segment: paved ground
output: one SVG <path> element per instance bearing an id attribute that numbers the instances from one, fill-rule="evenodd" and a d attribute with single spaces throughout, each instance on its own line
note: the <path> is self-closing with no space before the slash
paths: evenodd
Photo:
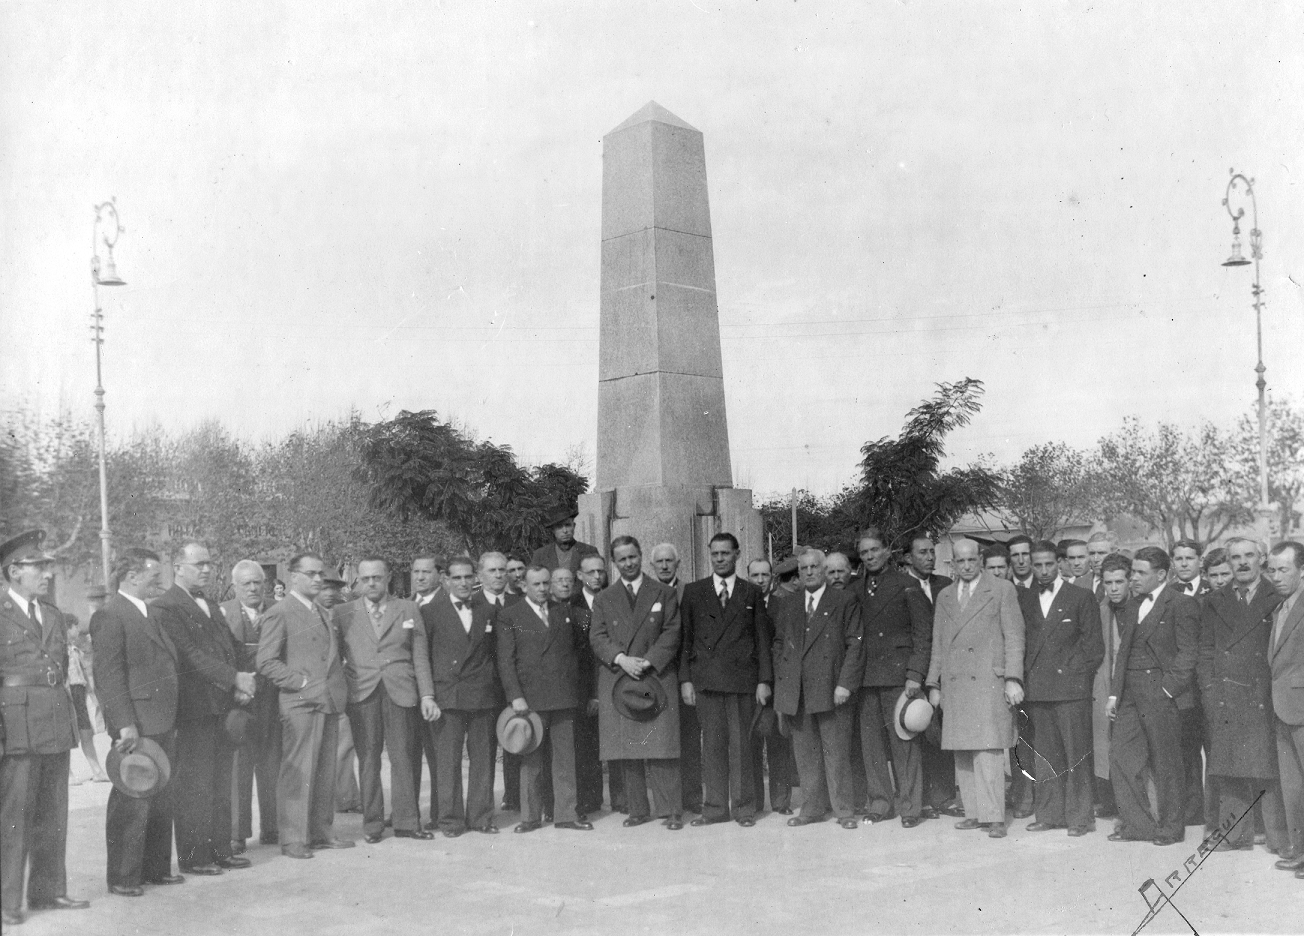
<path id="1" fill-rule="evenodd" d="M 143 899 L 109 897 L 104 882 L 104 808 L 109 786 L 89 783 L 71 788 L 70 893 L 93 900 L 90 911 L 37 913 L 20 929 L 21 936 L 142 934 L 147 936 L 387 934 L 424 931 L 463 934 L 628 934 L 1035 933 L 1132 933 L 1147 911 L 1138 889 L 1147 878 L 1164 879 L 1195 852 L 1197 828 L 1180 847 L 1108 843 L 1104 831 L 1073 840 L 1061 832 L 1029 834 L 1020 820 L 1004 841 L 952 829 L 953 820 L 930 821 L 911 831 L 894 822 L 847 832 L 833 823 L 792 830 L 781 816 L 768 814 L 751 830 L 728 824 L 671 833 L 656 823 L 624 830 L 619 817 L 603 813 L 589 834 L 546 829 L 522 837 L 510 833 L 516 815 L 500 814 L 502 834 L 418 842 L 388 838 L 373 847 L 361 842 L 360 816 L 337 816 L 336 833 L 360 840 L 353 850 L 320 853 L 309 863 L 282 858 L 277 847 L 251 847 L 253 868 L 166 888 L 148 888 Z M 1252 852 L 1213 854 L 1173 899 L 1199 933 L 1297 933 L 1303 930 L 1304 882 L 1272 868 L 1270 854 L 1258 847 Z M 1145 933 L 1189 933 L 1180 916 L 1167 908 L 1147 926 Z"/>

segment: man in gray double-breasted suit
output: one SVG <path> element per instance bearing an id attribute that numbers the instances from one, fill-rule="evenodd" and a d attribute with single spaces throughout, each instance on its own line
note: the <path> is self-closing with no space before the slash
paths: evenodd
<path id="1" fill-rule="evenodd" d="M 386 560 L 371 556 L 358 562 L 356 584 L 363 596 L 334 609 L 333 616 L 338 631 L 350 696 L 347 711 L 357 751 L 366 840 L 374 845 L 383 835 L 385 811 L 381 778 L 381 754 L 388 748 L 391 764 L 391 788 L 394 837 L 428 839 L 434 836 L 421 828 L 411 762 L 413 732 L 417 732 L 417 708 L 420 698 L 434 699 L 426 632 L 416 603 L 388 594 L 390 574 Z M 433 717 L 433 702 L 427 699 L 422 716 Z"/>

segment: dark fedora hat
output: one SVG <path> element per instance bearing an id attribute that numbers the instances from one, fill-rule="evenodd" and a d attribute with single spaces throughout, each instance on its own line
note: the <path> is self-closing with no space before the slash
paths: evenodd
<path id="1" fill-rule="evenodd" d="M 544 520 L 544 526 L 550 530 L 554 527 L 574 519 L 578 516 L 578 509 L 560 505 L 556 505 L 549 510 L 545 515 Z"/>
<path id="2" fill-rule="evenodd" d="M 518 713 L 509 706 L 500 713 L 496 726 L 497 741 L 506 753 L 521 755 L 530 753 L 537 749 L 542 742 L 544 731 L 542 720 L 538 714 L 532 711 Z"/>
<path id="3" fill-rule="evenodd" d="M 656 675 L 641 679 L 636 679 L 623 672 L 614 685 L 612 693 L 614 707 L 619 714 L 626 718 L 637 721 L 652 721 L 666 709 L 668 702 L 666 692 Z"/>
<path id="4" fill-rule="evenodd" d="M 227 712 L 223 725 L 225 733 L 232 744 L 239 746 L 245 743 L 248 733 L 248 729 L 253 717 L 252 713 L 246 708 L 239 706 L 235 706 Z"/>
<path id="5" fill-rule="evenodd" d="M 131 753 L 124 754 L 116 745 L 111 747 L 106 762 L 106 769 L 114 786 L 123 793 L 134 798 L 145 798 L 156 794 L 166 786 L 170 778 L 170 762 L 164 750 L 150 738 L 138 738 Z"/>

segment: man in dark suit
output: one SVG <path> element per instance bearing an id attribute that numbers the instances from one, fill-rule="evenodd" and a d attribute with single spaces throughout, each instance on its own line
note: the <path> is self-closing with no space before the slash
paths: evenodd
<path id="1" fill-rule="evenodd" d="M 1202 701 L 1202 685 L 1197 679 L 1187 703 L 1181 710 L 1181 745 L 1183 760 L 1185 800 L 1185 821 L 1187 825 L 1201 824 L 1216 825 L 1215 815 L 1218 810 L 1213 790 L 1206 788 L 1205 767 L 1210 755 L 1210 743 L 1204 711 L 1207 707 Z M 1173 544 L 1171 552 L 1170 588 L 1195 599 L 1203 605 L 1213 588 L 1201 572 L 1201 546 L 1196 540 L 1182 539 Z"/>
<path id="2" fill-rule="evenodd" d="M 577 717 L 576 726 L 577 750 L 577 769 L 579 777 L 579 812 L 591 816 L 601 808 L 603 800 L 603 769 L 600 755 L 598 706 L 595 699 L 585 714 Z M 572 602 L 582 613 L 581 621 L 587 638 L 590 633 L 593 607 L 597 597 L 608 585 L 606 563 L 602 556 L 594 554 L 582 557 L 577 575 L 578 583 L 573 590 Z M 617 767 L 608 771 L 611 809 L 616 812 L 626 812 L 622 770 Z M 597 669 L 601 665 L 593 653 L 591 642 L 586 657 L 594 673 L 595 686 Z"/>
<path id="3" fill-rule="evenodd" d="M 831 807 L 842 828 L 855 829 L 858 825 L 854 812 L 850 756 L 852 709 L 849 703 L 861 684 L 864 666 L 861 621 L 854 593 L 828 587 L 823 570 L 824 553 L 808 548 L 797 558 L 803 592 L 780 599 L 775 615 L 774 659 L 776 712 L 788 718 L 804 799 L 800 813 L 787 821 L 792 827 L 821 822 Z"/>
<path id="4" fill-rule="evenodd" d="M 680 698 L 675 704 L 680 705 L 679 724 L 681 747 L 679 761 L 683 793 L 683 806 L 689 812 L 701 813 L 703 796 L 702 755 L 702 730 L 696 707 L 687 705 Z M 674 590 L 682 607 L 685 584 L 679 577 L 680 558 L 675 544 L 666 542 L 655 545 L 650 555 L 653 572 L 658 581 Z"/>
<path id="5" fill-rule="evenodd" d="M 924 803 L 921 814 L 926 818 L 933 818 L 938 815 L 963 816 L 963 811 L 958 804 L 954 754 L 941 746 L 943 712 L 936 712 L 927 730 L 923 733 L 922 762 L 924 789 Z M 936 546 L 928 536 L 917 536 L 912 539 L 906 572 L 915 579 L 928 602 L 930 614 L 935 606 L 938 593 L 952 582 L 950 578 L 935 574 Z"/>
<path id="6" fill-rule="evenodd" d="M 83 909 L 90 903 L 66 897 L 66 848 L 68 805 L 69 752 L 78 742 L 72 698 L 64 684 L 67 668 L 67 625 L 61 612 L 42 599 L 48 594 L 54 574 L 53 558 L 40 550 L 45 533 L 35 529 L 0 544 L 0 565 L 7 585 L 0 597 L 0 922 L 7 928 L 23 923 L 24 880 L 29 909 Z"/>
<path id="7" fill-rule="evenodd" d="M 1180 843 L 1185 835 L 1179 699 L 1189 692 L 1197 660 L 1200 608 L 1196 601 L 1166 586 L 1170 563 L 1168 553 L 1157 547 L 1142 547 L 1133 557 L 1131 583 L 1133 597 L 1125 609 L 1107 713 L 1114 722 L 1110 753 L 1110 773 L 1119 814 L 1118 830 L 1109 837 L 1111 841 L 1148 840 L 1160 846 Z M 1146 783 L 1147 769 L 1153 780 L 1157 801 L 1158 821 L 1151 816 Z"/>
<path id="8" fill-rule="evenodd" d="M 708 542 L 713 575 L 686 585 L 680 609 L 682 630 L 679 673 L 682 702 L 697 709 L 702 735 L 702 764 L 705 787 L 702 816 L 692 822 L 693 826 L 728 821 L 731 817 L 744 827 L 753 827 L 764 794 L 754 785 L 752 723 L 756 705 L 766 705 L 772 694 L 773 675 L 771 655 L 773 632 L 760 590 L 736 573 L 740 547 L 734 534 L 718 533 Z"/>
<path id="9" fill-rule="evenodd" d="M 339 719 L 348 701 L 348 686 L 342 666 L 338 634 L 326 611 L 315 603 L 326 575 L 322 558 L 309 552 L 292 557 L 289 564 L 289 593 L 263 615 L 257 659 L 258 670 L 278 687 L 283 739 L 281 768 L 277 791 L 278 836 L 283 856 L 299 859 L 312 859 L 314 849 L 354 848 L 354 841 L 335 838 L 333 828 Z"/>
<path id="10" fill-rule="evenodd" d="M 683 786 L 680 773 L 679 686 L 677 675 L 681 628 L 678 597 L 675 590 L 643 574 L 641 546 L 633 536 L 616 536 L 611 543 L 612 557 L 620 577 L 595 600 L 590 631 L 590 644 L 601 665 L 598 672 L 600 754 L 624 773 L 624 791 L 629 814 L 623 825 L 630 828 L 651 821 L 652 815 L 648 794 L 649 780 L 658 813 L 666 815 L 664 825 L 673 832 L 683 828 Z M 613 693 L 622 674 L 634 680 L 656 680 L 666 705 L 647 721 L 628 718 L 617 709 Z"/>
<path id="11" fill-rule="evenodd" d="M 412 737 L 413 750 L 410 756 L 413 772 L 413 786 L 419 802 L 422 778 L 422 758 L 424 754 L 430 777 L 426 830 L 437 829 L 437 802 L 436 759 L 433 743 L 433 733 L 423 719 L 417 725 Z M 425 554 L 413 558 L 410 565 L 412 600 L 417 606 L 418 610 L 444 594 L 442 584 L 442 576 L 445 570 L 442 561 L 433 555 Z M 424 620 L 418 615 L 418 623 L 424 630 Z M 420 811 L 418 801 L 418 819 Z"/>
<path id="12" fill-rule="evenodd" d="M 1034 740 L 1034 728 L 1025 707 L 1021 705 L 1016 708 L 1015 719 L 1018 738 L 1010 753 L 1010 781 L 1006 796 L 1014 818 L 1025 818 L 1032 815 L 1034 810 L 1034 791 L 1031 777 L 1035 756 L 1033 748 Z M 1035 580 L 1032 569 L 1032 539 L 1023 533 L 1010 538 L 1005 544 L 1010 555 L 1011 573 L 1010 581 L 1020 590 L 1035 588 Z"/>
<path id="13" fill-rule="evenodd" d="M 386 560 L 373 556 L 358 561 L 356 586 L 361 596 L 332 610 L 339 636 L 350 697 L 347 711 L 357 751 L 365 838 L 371 845 L 379 842 L 384 834 L 385 814 L 381 772 L 382 752 L 388 748 L 391 770 L 392 824 L 396 838 L 431 839 L 434 834 L 421 828 L 416 792 L 411 783 L 411 735 L 418 730 L 418 717 L 432 717 L 434 706 L 426 632 L 415 603 L 389 595 L 390 573 Z M 420 714 L 416 708 L 421 698 L 425 698 Z"/>
<path id="14" fill-rule="evenodd" d="M 1062 550 L 1068 574 L 1061 572 L 1061 577 L 1064 582 L 1089 591 L 1093 591 L 1093 579 L 1088 545 L 1086 541 L 1075 538 L 1064 540 Z"/>
<path id="15" fill-rule="evenodd" d="M 792 815 L 791 800 L 792 790 L 796 783 L 796 770 L 790 741 L 786 734 L 786 728 L 781 730 L 776 717 L 774 729 L 766 736 L 753 738 L 753 774 L 758 810 L 763 809 L 766 774 L 768 765 L 770 805 L 772 810 L 782 815 Z M 767 559 L 754 559 L 747 565 L 748 580 L 759 589 L 773 630 L 773 612 L 777 610 L 779 594 L 775 589 L 776 583 L 771 564 Z M 773 695 L 767 705 L 773 707 Z"/>
<path id="16" fill-rule="evenodd" d="M 1289 841 L 1276 864 L 1276 868 L 1295 872 L 1295 877 L 1304 879 L 1304 544 L 1288 540 L 1276 546 L 1269 556 L 1268 577 L 1282 601 L 1275 612 L 1269 640 L 1269 660 L 1272 684 L 1272 702 L 1280 777 Z"/>
<path id="17" fill-rule="evenodd" d="M 476 572 L 481 588 L 472 597 L 473 605 L 484 606 L 497 613 L 522 600 L 523 595 L 509 591 L 508 558 L 503 552 L 489 551 L 480 555 Z M 504 797 L 501 808 L 510 811 L 520 811 L 520 779 L 521 757 L 503 752 Z M 491 732 L 491 744 L 493 748 L 493 758 L 497 759 L 497 745 L 496 734 Z"/>
<path id="18" fill-rule="evenodd" d="M 895 707 L 900 694 L 921 695 L 931 653 L 932 609 L 915 579 L 892 568 L 890 549 L 879 530 L 871 527 L 862 532 L 857 546 L 862 563 L 862 575 L 855 588 L 860 608 L 865 663 L 859 704 L 861 743 L 868 786 L 867 822 L 882 822 L 898 814 L 905 829 L 919 825 L 923 800 L 922 736 L 903 741 L 893 726 Z"/>
<path id="19" fill-rule="evenodd" d="M 1110 778 L 1110 752 L 1112 722 L 1107 712 L 1107 702 L 1112 690 L 1112 682 L 1118 648 L 1121 642 L 1121 627 L 1125 609 L 1130 599 L 1131 559 L 1113 552 L 1102 561 L 1100 569 L 1102 599 L 1099 603 L 1104 657 L 1093 681 L 1093 763 L 1095 775 L 1096 818 L 1117 818 L 1117 810 L 1113 788 Z"/>
<path id="20" fill-rule="evenodd" d="M 428 638 L 433 689 L 433 722 L 438 790 L 439 826 L 445 837 L 455 838 L 469 829 L 493 835 L 499 832 L 493 818 L 494 752 L 494 721 L 502 700 L 496 669 L 496 636 L 494 632 L 499 610 L 487 600 L 472 601 L 472 593 L 477 574 L 471 559 L 462 556 L 449 561 L 447 594 L 420 608 Z M 464 801 L 461 774 L 464 747 L 469 760 L 468 785 Z"/>
<path id="21" fill-rule="evenodd" d="M 1288 850 L 1288 837 L 1280 784 L 1268 654 L 1276 609 L 1283 599 L 1262 576 L 1262 558 L 1258 546 L 1247 538 L 1234 538 L 1226 544 L 1233 570 L 1233 583 L 1207 595 L 1202 603 L 1197 674 L 1210 748 L 1207 769 L 1216 812 L 1207 818 L 1207 825 L 1221 827 L 1222 822 L 1239 820 L 1258 801 L 1270 852 Z M 1255 824 L 1253 815 L 1236 824 L 1217 847 L 1221 850 L 1252 850 L 1254 842 Z"/>
<path id="22" fill-rule="evenodd" d="M 1105 654 L 1098 607 L 1091 591 L 1065 583 L 1059 573 L 1055 545 L 1046 540 L 1033 545 L 1032 560 L 1036 585 L 1017 592 L 1025 626 L 1024 701 L 1036 734 L 1034 809 L 1037 820 L 1028 826 L 1029 831 L 1043 831 L 1067 827 L 1069 836 L 1081 836 L 1094 829 L 1092 750 L 1092 682 Z"/>
<path id="23" fill-rule="evenodd" d="M 1092 579 L 1090 588 L 1098 603 L 1106 600 L 1103 589 L 1102 569 L 1105 558 L 1115 551 L 1108 533 L 1101 531 L 1090 534 L 1087 540 L 1088 556 Z"/>
<path id="24" fill-rule="evenodd" d="M 597 735 L 597 720 L 598 706 L 592 690 L 596 683 L 596 660 L 589 641 L 591 613 L 583 597 L 576 593 L 576 576 L 567 569 L 552 570 L 549 585 L 549 600 L 568 609 L 568 620 L 580 635 L 581 641 L 577 650 L 582 684 L 587 680 L 588 694 L 576 710 L 573 725 L 578 816 L 586 816 L 599 812 L 603 801 L 603 775 Z"/>
<path id="25" fill-rule="evenodd" d="M 252 717 L 247 730 L 245 743 L 237 750 L 234 769 L 237 811 L 232 824 L 232 852 L 237 855 L 245 851 L 245 841 L 252 836 L 253 781 L 257 780 L 261 844 L 277 844 L 276 789 L 280 766 L 282 744 L 279 707 L 279 691 L 265 676 L 256 675 L 256 692 L 249 708 Z M 236 563 L 232 571 L 232 584 L 237 596 L 221 604 L 221 611 L 237 645 L 240 670 L 256 671 L 256 658 L 260 635 L 259 618 L 265 609 L 265 575 L 259 563 L 246 559 Z"/>
<path id="26" fill-rule="evenodd" d="M 185 543 L 173 563 L 173 586 L 153 605 L 160 613 L 163 625 L 179 652 L 179 695 L 176 732 L 176 770 L 172 779 L 178 864 L 183 872 L 199 875 L 220 875 L 224 869 L 249 868 L 250 860 L 231 853 L 231 793 L 235 748 L 224 731 L 224 719 L 233 706 L 251 701 L 257 690 L 253 672 L 240 670 L 236 644 L 218 607 L 204 596 L 214 569 L 207 547 L 197 542 Z"/>
<path id="27" fill-rule="evenodd" d="M 530 563 L 552 569 L 565 568 L 578 573 L 582 558 L 591 555 L 601 555 L 594 546 L 575 539 L 575 519 L 578 513 L 575 509 L 557 508 L 544 521 L 552 536 L 552 542 L 535 550 Z"/>
<path id="28" fill-rule="evenodd" d="M 174 726 L 178 700 L 178 650 L 162 626 L 158 614 L 145 603 L 162 593 L 160 556 L 141 548 L 124 549 L 114 564 L 113 577 L 119 592 L 89 621 L 94 649 L 94 676 L 100 695 L 107 731 L 119 750 L 129 754 L 143 737 L 156 742 L 171 761 L 175 757 Z M 147 798 L 130 797 L 115 787 L 110 791 L 106 815 L 107 879 L 110 892 L 124 897 L 142 896 L 144 883 L 163 885 L 184 883 L 184 876 L 172 874 L 172 796 L 170 784 Z"/>
<path id="29" fill-rule="evenodd" d="M 525 575 L 524 598 L 498 616 L 498 670 L 504 691 L 515 713 L 536 713 L 551 744 L 540 744 L 522 758 L 523 814 L 514 832 L 527 833 L 542 828 L 545 809 L 542 776 L 550 763 L 554 803 L 547 809 L 555 818 L 554 828 L 591 831 L 594 826 L 578 813 L 574 726 L 577 711 L 585 708 L 592 695 L 592 670 L 582 666 L 587 636 L 580 624 L 580 611 L 567 603 L 550 602 L 551 575 L 543 566 L 528 566 Z M 570 575 L 570 570 L 560 567 L 555 574 Z"/>

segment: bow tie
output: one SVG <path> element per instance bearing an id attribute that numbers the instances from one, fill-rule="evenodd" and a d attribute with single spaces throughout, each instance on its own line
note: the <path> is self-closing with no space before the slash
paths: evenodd
<path id="1" fill-rule="evenodd" d="M 468 605 L 461 601 L 453 601 L 455 608 L 460 612 L 468 609 Z"/>
<path id="2" fill-rule="evenodd" d="M 1050 582 L 1046 583 L 1037 583 L 1036 587 L 1040 593 L 1052 592 L 1055 584 L 1054 579 Z"/>
<path id="3" fill-rule="evenodd" d="M 1182 585 L 1182 591 L 1186 594 L 1192 594 L 1194 591 L 1194 583 L 1189 582 Z"/>

